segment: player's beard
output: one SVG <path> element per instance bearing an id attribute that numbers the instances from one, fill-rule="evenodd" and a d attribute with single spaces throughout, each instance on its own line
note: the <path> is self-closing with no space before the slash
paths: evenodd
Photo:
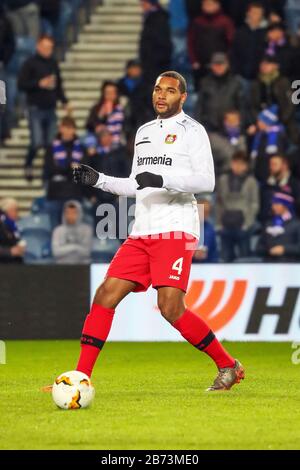
<path id="1" fill-rule="evenodd" d="M 154 106 L 154 109 L 159 118 L 165 119 L 173 116 L 177 114 L 181 111 L 181 101 L 180 97 L 177 101 L 171 104 L 166 103 L 166 107 L 164 112 L 160 111 L 157 107 L 155 103 L 153 106 Z"/>

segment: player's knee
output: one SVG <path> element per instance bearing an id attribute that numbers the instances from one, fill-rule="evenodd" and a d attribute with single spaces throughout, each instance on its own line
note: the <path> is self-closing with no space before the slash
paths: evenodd
<path id="1" fill-rule="evenodd" d="M 180 317 L 185 308 L 183 303 L 181 299 L 175 299 L 171 297 L 167 296 L 166 296 L 161 299 L 159 299 L 158 304 L 159 309 L 162 315 L 168 322 L 173 323 Z"/>
<path id="2" fill-rule="evenodd" d="M 118 302 L 113 288 L 107 280 L 105 280 L 98 288 L 95 295 L 94 299 L 94 303 L 101 305 L 106 308 L 114 308 L 116 307 Z"/>

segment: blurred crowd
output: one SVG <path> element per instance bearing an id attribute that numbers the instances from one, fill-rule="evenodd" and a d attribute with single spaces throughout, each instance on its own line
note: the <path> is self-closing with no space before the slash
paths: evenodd
<path id="1" fill-rule="evenodd" d="M 32 181 L 34 156 L 41 147 L 45 150 L 44 171 L 45 197 L 34 202 L 32 214 L 49 217 L 49 234 L 40 252 L 46 251 L 45 260 L 54 259 L 58 262 L 86 263 L 94 259 L 107 247 L 104 242 L 97 247 L 93 234 L 97 222 L 96 207 L 104 201 L 118 206 L 116 196 L 92 189 L 84 189 L 72 184 L 71 165 L 75 162 L 83 162 L 106 174 L 123 177 L 129 176 L 136 128 L 155 117 L 151 102 L 153 83 L 160 72 L 173 69 L 183 74 L 188 82 L 189 93 L 185 111 L 204 125 L 210 136 L 217 178 L 216 189 L 214 195 L 197 195 L 199 210 L 204 218 L 204 238 L 194 256 L 194 261 L 200 263 L 219 262 L 271 261 L 292 262 L 300 260 L 300 110 L 297 100 L 297 82 L 300 78 L 300 2 L 296 0 L 170 0 L 167 7 L 162 7 L 158 0 L 142 0 L 143 24 L 139 42 L 139 55 L 127 62 L 123 76 L 116 81 L 108 80 L 102 83 L 98 100 L 90 110 L 83 135 L 78 134 L 70 103 L 65 93 L 56 52 L 62 41 L 63 4 L 80 2 L 44 2 L 34 2 L 1 2 L 11 6 L 0 9 L 0 68 L 0 78 L 15 75 L 15 96 L 25 95 L 31 138 L 24 166 L 28 185 Z M 17 202 L 7 199 L 2 202 L 0 216 L 0 260 L 5 261 L 21 261 L 27 251 L 17 223 Z M 13 22 L 14 14 L 30 8 L 38 10 L 41 29 L 30 27 L 29 31 L 38 34 L 33 38 L 36 50 L 20 57 L 18 33 Z M 10 101 L 2 127 L 2 141 L 9 133 L 16 106 L 15 101 Z M 60 3 L 60 13 L 54 21 L 46 6 Z M 56 109 L 58 101 L 65 108 L 65 117 L 58 123 Z M 18 67 L 10 70 L 17 55 Z"/>

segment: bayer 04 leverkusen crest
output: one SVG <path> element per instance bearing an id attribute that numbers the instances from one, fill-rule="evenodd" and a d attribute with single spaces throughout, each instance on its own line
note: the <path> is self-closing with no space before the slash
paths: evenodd
<path id="1" fill-rule="evenodd" d="M 168 134 L 165 139 L 165 143 L 167 144 L 171 144 L 175 142 L 177 137 L 177 135 Z"/>

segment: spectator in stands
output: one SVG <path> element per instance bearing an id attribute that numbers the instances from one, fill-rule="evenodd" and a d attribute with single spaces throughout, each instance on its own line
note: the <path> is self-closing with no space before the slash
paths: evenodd
<path id="1" fill-rule="evenodd" d="M 76 124 L 73 118 L 67 116 L 62 119 L 57 137 L 47 149 L 45 157 L 45 164 L 44 175 L 47 182 L 47 199 L 52 200 L 61 201 L 61 205 L 66 199 L 80 199 L 82 194 L 80 185 L 74 185 L 72 177 L 72 164 L 81 162 L 84 157 L 84 149 L 79 139 L 76 134 Z"/>
<path id="2" fill-rule="evenodd" d="M 32 165 L 35 155 L 38 149 L 50 145 L 56 133 L 56 107 L 57 101 L 61 101 L 64 105 L 67 112 L 71 112 L 63 88 L 59 67 L 53 56 L 54 43 L 52 38 L 47 36 L 41 36 L 38 41 L 36 54 L 30 58 L 24 63 L 19 75 L 18 81 L 19 89 L 26 93 L 28 106 L 30 133 L 30 144 L 27 155 L 25 165 L 25 174 L 29 181 L 33 178 Z"/>
<path id="3" fill-rule="evenodd" d="M 264 53 L 267 22 L 264 16 L 264 8 L 260 2 L 251 2 L 248 7 L 246 15 L 245 22 L 237 31 L 234 38 L 231 54 L 233 71 L 242 78 L 246 91 L 248 91 L 250 85 L 250 81 L 255 79 L 258 73 L 260 60 L 263 58 Z"/>
<path id="4" fill-rule="evenodd" d="M 256 178 L 262 183 L 266 182 L 269 174 L 269 166 L 270 156 L 279 153 L 286 151 L 287 143 L 284 127 L 279 121 L 277 104 L 265 109 L 259 113 L 255 129 L 252 140 L 251 149 L 251 157 L 254 162 L 254 170 Z M 247 131 L 251 134 L 252 128 Z"/>
<path id="5" fill-rule="evenodd" d="M 143 26 L 140 38 L 139 49 L 139 56 L 144 73 L 145 79 L 153 88 L 153 83 L 157 76 L 162 72 L 170 69 L 172 50 L 169 21 L 169 16 L 165 9 L 160 5 L 158 0 L 140 0 L 142 7 L 144 19 Z"/>
<path id="6" fill-rule="evenodd" d="M 251 119 L 253 123 L 255 123 L 258 115 L 262 110 L 271 106 L 277 104 L 279 108 L 279 118 L 286 128 L 289 137 L 296 145 L 299 141 L 299 131 L 295 119 L 295 111 L 291 96 L 293 91 L 291 88 L 291 84 L 288 78 L 282 76 L 280 73 L 278 60 L 276 56 L 265 55 L 261 62 L 258 77 L 252 84 L 250 90 L 250 103 Z"/>
<path id="7" fill-rule="evenodd" d="M 130 162 L 124 145 L 116 145 L 114 142 L 113 136 L 109 129 L 104 127 L 97 135 L 97 141 L 93 141 L 93 145 L 87 148 L 87 154 L 86 163 L 99 172 L 107 174 L 110 176 L 121 177 L 127 177 L 130 173 Z M 114 203 L 116 200 L 116 196 L 110 193 L 100 191 L 93 188 L 85 187 L 85 195 L 94 206 L 102 202 L 107 202 Z"/>
<path id="8" fill-rule="evenodd" d="M 91 261 L 92 238 L 93 237 L 92 228 L 88 225 L 82 222 L 82 209 L 81 204 L 77 201 L 71 200 L 65 203 L 63 214 L 63 224 L 55 228 L 52 237 L 52 252 L 57 264 L 87 264 Z"/>
<path id="9" fill-rule="evenodd" d="M 124 110 L 124 125 L 123 127 L 127 142 L 130 143 L 134 138 L 137 129 L 146 122 L 151 120 L 155 117 L 151 98 L 153 85 L 145 81 L 142 67 L 140 61 L 136 59 L 132 59 L 127 62 L 125 75 L 118 81 L 119 92 L 121 96 L 125 96 L 128 100 Z"/>
<path id="10" fill-rule="evenodd" d="M 20 263 L 23 261 L 23 257 L 25 253 L 25 244 L 20 238 L 16 222 L 18 218 L 18 206 L 17 201 L 11 198 L 4 198 L 0 204 L 0 263 Z"/>
<path id="11" fill-rule="evenodd" d="M 117 83 L 119 90 L 120 95 L 125 96 L 129 98 L 134 94 L 141 84 L 142 82 L 143 69 L 142 69 L 140 61 L 136 59 L 132 59 L 127 62 L 126 67 L 125 74 Z"/>
<path id="12" fill-rule="evenodd" d="M 202 0 L 201 7 L 198 17 L 194 19 L 190 26 L 188 36 L 188 44 L 190 60 L 195 74 L 196 88 L 198 85 L 199 78 L 203 76 L 207 73 L 207 66 L 210 64 L 213 54 L 217 52 L 228 52 L 232 44 L 234 33 L 234 26 L 232 20 L 222 12 L 220 0 Z"/>
<path id="13" fill-rule="evenodd" d="M 295 49 L 291 45 L 287 36 L 286 31 L 285 25 L 282 23 L 275 23 L 269 26 L 267 34 L 267 46 L 265 52 L 267 55 L 276 56 L 279 64 L 279 68 L 281 75 L 285 76 L 291 79 L 296 78 L 295 73 L 295 64 L 297 57 Z"/>
<path id="14" fill-rule="evenodd" d="M 229 172 L 232 155 L 238 151 L 247 151 L 247 142 L 243 131 L 240 112 L 234 109 L 226 111 L 223 122 L 223 128 L 222 132 L 210 132 L 209 135 L 215 167 L 216 174 L 217 176 L 228 171 Z"/>
<path id="15" fill-rule="evenodd" d="M 234 20 L 236 25 L 240 26 L 243 22 L 246 12 L 250 5 L 254 3 L 261 4 L 266 13 L 266 18 L 276 14 L 277 17 L 284 18 L 284 5 L 286 0 L 249 0 L 222 0 L 222 4 L 225 12 Z"/>
<path id="16" fill-rule="evenodd" d="M 272 262 L 299 262 L 300 258 L 300 219 L 294 215 L 294 200 L 292 196 L 282 193 L 275 193 L 272 199 L 272 211 L 273 215 L 264 228 L 257 244 L 257 251 L 258 255 L 263 256 L 265 261 Z"/>
<path id="17" fill-rule="evenodd" d="M 113 143 L 119 145 L 121 141 L 124 119 L 124 111 L 119 99 L 119 93 L 117 84 L 111 81 L 105 81 L 101 88 L 101 96 L 97 103 L 91 108 L 86 125 L 86 127 L 90 134 L 96 134 L 106 126 L 113 136 Z"/>
<path id="18" fill-rule="evenodd" d="M 15 39 L 11 23 L 5 13 L 2 5 L 0 5 L 0 80 L 5 81 L 8 86 L 9 86 L 6 72 L 6 68 L 12 57 L 14 53 L 15 49 Z M 9 105 L 9 102 L 5 112 L 0 115 L 0 145 L 1 147 L 1 142 L 9 136 L 10 132 L 10 125 L 11 117 L 10 115 L 13 111 Z"/>
<path id="19" fill-rule="evenodd" d="M 195 252 L 193 256 L 193 263 L 217 263 L 219 260 L 215 228 L 210 220 L 211 206 L 211 200 L 208 196 L 207 198 L 203 198 L 197 199 L 198 208 L 200 219 L 200 224 L 203 224 L 203 240 L 199 240 L 199 245 Z M 204 224 L 203 222 L 203 217 L 204 218 Z"/>
<path id="20" fill-rule="evenodd" d="M 222 132 L 224 115 L 228 110 L 237 109 L 243 116 L 244 102 L 241 81 L 231 73 L 228 59 L 225 53 L 214 53 L 212 57 L 209 74 L 201 80 L 197 103 L 195 109 L 195 116 L 206 128 L 209 132 Z"/>
<path id="21" fill-rule="evenodd" d="M 272 197 L 277 192 L 284 193 L 290 195 L 294 198 L 295 202 L 299 202 L 300 198 L 300 183 L 299 179 L 295 178 L 291 172 L 290 167 L 290 163 L 287 157 L 281 154 L 275 154 L 270 157 L 269 162 L 269 174 L 266 183 L 261 186 L 261 199 L 260 220 L 264 222 L 269 218 L 270 214 Z"/>
<path id="22" fill-rule="evenodd" d="M 254 177 L 250 173 L 248 155 L 242 152 L 238 152 L 232 157 L 231 170 L 228 174 L 224 174 L 219 178 L 216 209 L 217 222 L 221 237 L 221 257 L 226 262 L 231 262 L 237 257 L 236 248 L 238 249 L 238 257 L 249 257 L 250 247 L 249 249 L 250 238 L 259 208 L 259 199 L 258 186 Z"/>

